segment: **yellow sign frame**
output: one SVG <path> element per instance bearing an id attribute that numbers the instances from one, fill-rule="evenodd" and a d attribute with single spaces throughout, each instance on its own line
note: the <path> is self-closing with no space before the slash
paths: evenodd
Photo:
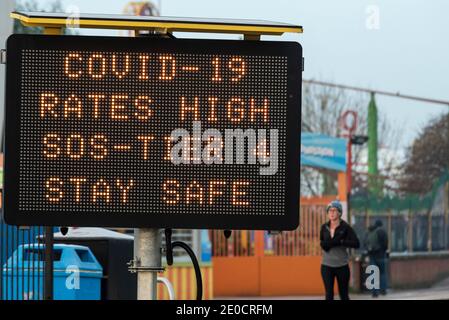
<path id="1" fill-rule="evenodd" d="M 185 32 L 230 33 L 237 34 L 245 34 L 245 39 L 258 38 L 262 35 L 281 35 L 285 33 L 303 33 L 302 26 L 259 20 L 214 19 L 192 18 L 158 17 L 150 17 L 119 15 L 81 14 L 77 17 L 62 13 L 25 12 L 15 11 L 10 14 L 10 17 L 19 21 L 25 26 L 34 27 L 43 27 L 48 30 L 46 34 L 60 34 L 62 29 L 73 24 L 71 23 L 76 21 L 76 26 L 80 28 L 87 28 L 133 30 L 148 30 L 160 33 Z"/>

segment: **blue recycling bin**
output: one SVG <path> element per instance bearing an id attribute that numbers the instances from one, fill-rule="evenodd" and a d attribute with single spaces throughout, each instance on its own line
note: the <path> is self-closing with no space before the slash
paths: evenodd
<path id="1" fill-rule="evenodd" d="M 89 248 L 84 246 L 60 244 L 54 244 L 54 300 L 100 300 L 101 296 L 101 280 L 103 275 L 103 271 L 101 266 Z M 3 267 L 3 284 L 8 284 L 7 286 L 3 285 L 3 297 L 9 300 L 34 300 L 43 298 L 44 276 L 44 257 L 45 245 L 41 244 L 27 244 L 19 246 Z"/>

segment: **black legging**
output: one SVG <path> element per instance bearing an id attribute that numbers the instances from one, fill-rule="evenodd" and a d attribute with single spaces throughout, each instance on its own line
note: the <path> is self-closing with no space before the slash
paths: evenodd
<path id="1" fill-rule="evenodd" d="M 343 300 L 349 300 L 348 290 L 350 277 L 350 273 L 349 266 L 347 265 L 340 267 L 330 267 L 321 265 L 321 273 L 323 280 L 326 292 L 325 296 L 326 300 L 334 300 L 334 278 L 337 278 L 337 282 L 339 291 L 340 299 Z"/>

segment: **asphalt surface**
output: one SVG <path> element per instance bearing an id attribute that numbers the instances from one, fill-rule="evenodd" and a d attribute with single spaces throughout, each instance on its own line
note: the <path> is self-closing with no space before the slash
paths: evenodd
<path id="1" fill-rule="evenodd" d="M 350 294 L 350 299 L 355 300 L 445 300 L 449 300 L 449 278 L 448 278 L 440 282 L 429 288 L 409 290 L 389 290 L 387 295 L 381 295 L 374 299 L 370 294 Z M 265 297 L 256 297 L 215 297 L 216 301 L 221 299 L 226 300 L 266 300 L 323 300 L 324 296 L 285 296 Z M 339 299 L 337 294 L 336 299 Z"/>

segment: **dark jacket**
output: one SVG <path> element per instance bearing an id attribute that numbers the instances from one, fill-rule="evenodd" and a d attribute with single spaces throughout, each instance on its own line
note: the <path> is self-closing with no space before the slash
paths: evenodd
<path id="1" fill-rule="evenodd" d="M 342 220 L 339 225 L 336 229 L 334 233 L 334 237 L 332 239 L 330 232 L 330 221 L 322 225 L 320 233 L 320 245 L 323 250 L 328 251 L 334 247 L 341 246 L 349 248 L 354 248 L 356 249 L 360 247 L 360 243 L 358 238 L 352 227 L 349 224 Z"/>
<path id="2" fill-rule="evenodd" d="M 388 236 L 386 231 L 380 226 L 373 225 L 368 228 L 368 232 L 365 237 L 364 244 L 365 249 L 367 249 L 369 255 L 377 257 L 383 257 L 388 249 Z M 373 232 L 377 233 L 377 240 L 378 242 L 376 246 L 376 247 L 380 248 L 378 250 L 374 250 L 370 251 L 369 249 L 368 240 L 369 234 L 371 233 Z"/>

